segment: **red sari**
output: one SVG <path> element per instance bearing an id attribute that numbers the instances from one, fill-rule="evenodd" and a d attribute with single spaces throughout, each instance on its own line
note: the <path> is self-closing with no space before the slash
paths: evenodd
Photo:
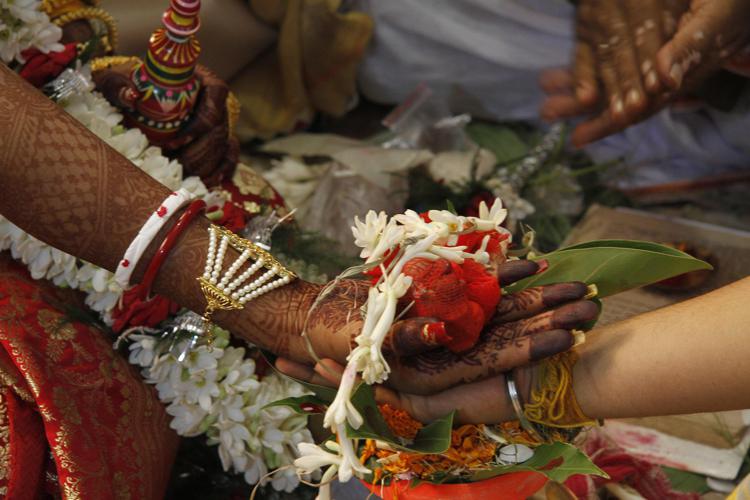
<path id="1" fill-rule="evenodd" d="M 152 388 L 143 383 L 137 370 L 113 350 L 110 342 L 101 331 L 82 323 L 68 321 L 62 311 L 75 295 L 46 282 L 33 280 L 23 266 L 12 261 L 6 252 L 0 255 L 0 493 L 13 500 L 40 498 L 47 494 L 68 499 L 154 499 L 163 497 L 178 444 L 178 437 L 168 426 L 169 419 Z"/>

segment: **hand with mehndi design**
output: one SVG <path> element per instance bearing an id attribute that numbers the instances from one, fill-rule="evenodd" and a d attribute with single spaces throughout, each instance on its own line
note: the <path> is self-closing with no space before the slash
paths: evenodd
<path id="1" fill-rule="evenodd" d="M 239 144 L 237 139 L 229 134 L 227 99 L 229 92 L 227 84 L 206 67 L 198 65 L 195 70 L 201 83 L 201 90 L 191 120 L 164 148 L 166 154 L 179 160 L 183 166 L 185 176 L 198 175 L 209 185 L 215 185 L 222 173 L 231 171 L 237 163 L 239 152 Z M 132 109 L 134 101 L 137 97 L 135 87 L 129 77 L 133 64 L 123 64 L 99 71 L 93 74 L 97 89 L 114 105 L 120 108 Z"/>
<path id="2" fill-rule="evenodd" d="M 541 85 L 549 95 L 542 107 L 541 114 L 545 120 L 552 121 L 585 115 L 594 115 L 576 127 L 572 136 L 573 143 L 579 146 L 602 137 L 606 131 L 623 128 L 645 117 L 654 107 L 654 103 L 662 100 L 665 89 L 657 72 L 656 56 L 659 50 L 675 32 L 677 21 L 688 6 L 685 0 L 587 0 L 579 2 L 576 12 L 576 38 L 573 70 L 550 70 L 542 74 Z"/>
<path id="3" fill-rule="evenodd" d="M 674 101 L 700 89 L 722 67 L 732 67 L 732 58 L 750 41 L 750 32 L 745 21 L 750 13 L 750 1 L 736 0 L 728 2 L 712 2 L 704 0 L 635 0 L 603 1 L 589 0 L 578 3 L 576 24 L 576 46 L 573 70 L 550 70 L 542 73 L 541 84 L 548 97 L 541 108 L 541 115 L 547 122 L 589 115 L 588 119 L 577 125 L 571 139 L 576 146 L 581 146 L 622 130 L 656 113 Z"/>
<path id="4" fill-rule="evenodd" d="M 455 353 L 439 346 L 420 344 L 421 327 L 429 318 L 406 319 L 395 323 L 388 337 L 384 351 L 390 351 L 389 362 L 392 370 L 387 383 L 390 387 L 412 394 L 430 394 L 462 383 L 486 378 L 568 350 L 575 343 L 572 330 L 593 319 L 598 315 L 598 307 L 592 302 L 584 299 L 588 291 L 583 283 L 572 282 L 530 288 L 520 292 L 503 296 L 491 324 L 486 327 L 477 345 L 465 352 Z M 352 339 L 358 334 L 362 324 L 359 308 L 367 297 L 368 282 L 346 281 L 310 312 L 306 330 L 313 350 L 318 358 L 330 358 L 344 364 L 350 348 Z M 507 262 L 496 267 L 501 286 L 506 286 L 539 271 L 540 265 L 533 261 L 520 260 Z M 289 375 L 308 380 L 315 376 L 312 367 L 281 358 L 277 363 L 278 368 Z M 403 352 L 403 346 L 408 346 L 411 354 L 407 356 L 394 356 L 393 351 Z M 283 354 L 284 349 L 276 349 Z"/>

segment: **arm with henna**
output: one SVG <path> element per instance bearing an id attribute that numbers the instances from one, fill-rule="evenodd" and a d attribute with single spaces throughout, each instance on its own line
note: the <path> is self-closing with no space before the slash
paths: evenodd
<path id="1" fill-rule="evenodd" d="M 169 190 L 135 167 L 53 103 L 5 67 L 0 65 L 0 213 L 24 230 L 59 249 L 112 271 L 127 247 L 151 213 L 169 194 Z M 360 308 L 367 298 L 367 282 L 343 281 L 311 311 L 320 291 L 318 286 L 298 280 L 247 303 L 243 310 L 215 314 L 217 323 L 259 346 L 291 359 L 312 365 L 313 359 L 308 343 L 316 355 L 343 361 L 350 350 L 351 340 L 361 329 Z M 553 354 L 572 345 L 571 327 L 592 318 L 590 303 L 578 300 L 564 309 L 493 326 L 485 332 L 484 342 L 467 353 L 440 358 L 442 351 L 436 350 L 422 361 L 414 357 L 394 359 L 393 385 L 427 393 L 466 381 L 502 372 L 540 356 Z M 199 219 L 187 228 L 161 269 L 154 284 L 154 290 L 197 312 L 203 312 L 205 301 L 195 278 L 202 273 L 208 246 L 207 220 Z M 419 329 L 417 320 L 405 320 L 394 325 L 388 346 L 391 350 L 414 349 L 408 342 Z M 158 235 L 135 269 L 132 282 L 138 282 L 161 239 Z M 522 273 L 508 271 L 506 278 L 519 278 L 537 271 L 535 263 Z M 561 297 L 558 303 L 583 298 L 580 286 L 576 295 Z M 300 336 L 306 324 L 308 339 Z"/>

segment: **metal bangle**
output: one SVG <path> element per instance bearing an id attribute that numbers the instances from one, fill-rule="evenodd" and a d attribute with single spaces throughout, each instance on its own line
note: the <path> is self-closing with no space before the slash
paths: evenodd
<path id="1" fill-rule="evenodd" d="M 533 425 L 525 416 L 523 408 L 523 404 L 521 400 L 520 395 L 511 372 L 507 372 L 505 376 L 507 387 L 507 391 L 517 418 L 522 428 L 534 439 L 540 442 L 545 442 L 546 440 L 539 433 Z"/>

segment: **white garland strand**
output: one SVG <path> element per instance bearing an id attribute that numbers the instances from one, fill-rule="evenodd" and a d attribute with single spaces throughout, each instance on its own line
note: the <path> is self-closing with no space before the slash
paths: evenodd
<path id="1" fill-rule="evenodd" d="M 413 280 L 402 272 L 406 263 L 416 258 L 443 259 L 458 263 L 470 258 L 487 266 L 490 257 L 486 249 L 489 239 L 487 235 L 476 253 L 466 253 L 466 247 L 455 246 L 460 235 L 478 231 L 493 231 L 509 235 L 504 244 L 509 243 L 510 233 L 500 225 L 508 215 L 498 197 L 490 208 L 483 202 L 479 205 L 479 217 L 463 217 L 446 210 L 431 210 L 428 214 L 430 222 L 426 222 L 416 212 L 409 210 L 390 219 L 383 213 L 368 212 L 364 222 L 355 217 L 352 229 L 356 245 L 362 248 L 361 257 L 366 258 L 366 263 L 376 262 L 393 252 L 398 252 L 388 268 L 381 265 L 382 277 L 369 291 L 362 330 L 355 340 L 356 346 L 350 353 L 334 400 L 328 408 L 324 418 L 324 426 L 336 432 L 338 443 L 331 440 L 319 446 L 300 446 L 301 457 L 294 462 L 300 474 L 327 467 L 324 478 L 330 478 L 337 473 L 340 481 L 345 482 L 354 476 L 363 477 L 371 473 L 357 458 L 358 440 L 347 437 L 345 423 L 357 430 L 363 423 L 363 418 L 351 401 L 358 373 L 367 384 L 383 383 L 388 377 L 390 368 L 382 353 L 382 345 L 395 319 L 398 301 L 406 294 Z M 319 498 L 326 498 L 327 490 L 321 489 Z"/>
<path id="2" fill-rule="evenodd" d="M 191 349 L 181 362 L 172 352 L 184 352 L 189 340 L 178 342 L 170 352 L 165 352 L 164 344 L 172 340 L 159 340 L 151 335 L 131 335 L 129 362 L 142 367 L 142 374 L 146 382 L 155 385 L 160 399 L 173 419 L 169 426 L 182 436 L 195 436 L 206 433 L 209 445 L 216 445 L 224 470 L 242 474 L 249 484 L 269 481 L 264 478 L 269 470 L 290 466 L 299 455 L 300 446 L 314 442 L 307 427 L 307 416 L 294 413 L 290 408 L 282 406 L 263 409 L 265 405 L 284 398 L 301 396 L 306 393 L 302 386 L 273 372 L 259 380 L 256 374 L 255 361 L 245 357 L 245 349 L 229 346 L 229 332 L 216 328 L 214 347 L 200 346 Z M 294 468 L 287 467 L 275 473 L 270 481 L 274 490 L 292 492 L 300 482 Z"/>
<path id="3" fill-rule="evenodd" d="M 21 63 L 25 62 L 21 52 L 33 47 L 44 53 L 63 51 L 64 47 L 60 42 L 62 35 L 61 28 L 52 23 L 44 12 L 40 12 L 41 0 L 0 0 L 0 61 L 9 64 L 14 61 Z"/>

